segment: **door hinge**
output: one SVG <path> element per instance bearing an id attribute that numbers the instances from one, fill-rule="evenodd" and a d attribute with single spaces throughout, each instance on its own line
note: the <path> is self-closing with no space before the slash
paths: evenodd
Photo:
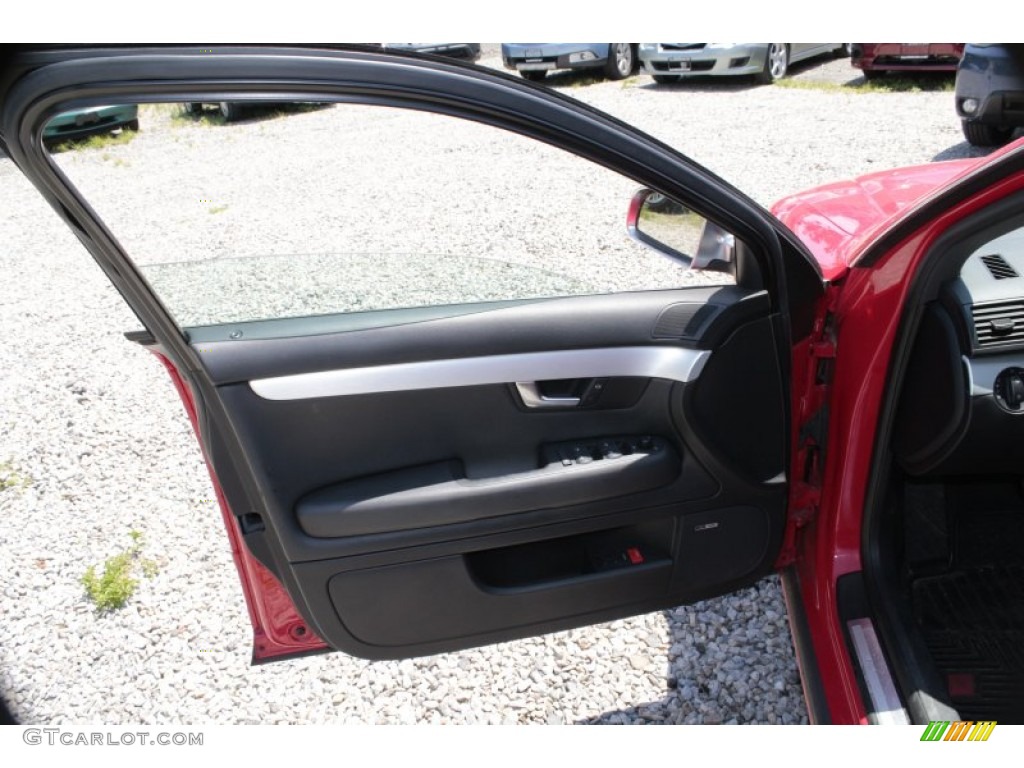
<path id="1" fill-rule="evenodd" d="M 808 369 L 809 380 L 805 392 L 798 436 L 797 464 L 794 468 L 795 485 L 791 500 L 791 508 L 796 519 L 810 519 L 817 508 L 817 503 L 820 493 L 821 477 L 828 434 L 829 414 L 828 397 L 832 380 L 836 348 L 831 336 L 832 330 L 829 322 L 823 331 L 830 336 L 811 343 L 809 350 L 811 360 Z"/>
<path id="2" fill-rule="evenodd" d="M 810 360 L 804 368 L 805 376 L 799 403 L 799 425 L 793 479 L 789 502 L 789 523 L 778 565 L 792 563 L 796 553 L 796 531 L 803 527 L 815 517 L 819 509 L 821 497 L 821 488 L 829 421 L 828 398 L 833 377 L 836 352 L 834 310 L 838 289 L 828 285 L 810 342 L 805 348 Z"/>
<path id="3" fill-rule="evenodd" d="M 798 528 L 808 523 L 814 516 L 818 510 L 821 495 L 820 488 L 801 481 L 796 483 L 790 499 L 792 499 L 790 517 Z"/>

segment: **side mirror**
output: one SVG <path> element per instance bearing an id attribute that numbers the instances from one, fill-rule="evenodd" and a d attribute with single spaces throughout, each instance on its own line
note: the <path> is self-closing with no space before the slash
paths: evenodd
<path id="1" fill-rule="evenodd" d="M 627 231 L 630 237 L 660 253 L 681 262 L 693 270 L 717 271 L 731 273 L 734 257 L 735 237 L 673 199 L 650 189 L 641 189 L 632 197 L 627 216 Z"/>

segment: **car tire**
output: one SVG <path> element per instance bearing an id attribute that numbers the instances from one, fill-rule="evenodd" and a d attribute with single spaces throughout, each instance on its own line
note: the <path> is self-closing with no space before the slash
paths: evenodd
<path id="1" fill-rule="evenodd" d="M 607 59 L 605 65 L 605 76 L 611 80 L 621 80 L 635 73 L 637 61 L 636 51 L 631 43 L 610 43 Z"/>
<path id="2" fill-rule="evenodd" d="M 851 49 L 852 44 L 848 43 L 841 44 L 838 48 L 834 49 L 832 53 L 834 57 L 838 59 L 850 57 L 852 52 Z"/>
<path id="3" fill-rule="evenodd" d="M 202 111 L 202 103 L 196 102 L 188 102 L 182 104 L 182 111 L 188 115 L 199 115 Z"/>
<path id="4" fill-rule="evenodd" d="M 646 199 L 645 204 L 646 208 L 651 211 L 656 213 L 673 214 L 680 214 L 686 211 L 685 206 L 660 193 L 652 192 Z"/>
<path id="5" fill-rule="evenodd" d="M 240 119 L 243 109 L 241 105 L 233 102 L 219 102 L 219 109 L 220 113 L 226 122 L 231 122 Z"/>
<path id="6" fill-rule="evenodd" d="M 138 119 L 133 119 L 124 125 L 125 129 L 133 132 L 137 132 L 140 128 L 140 124 Z"/>
<path id="7" fill-rule="evenodd" d="M 674 75 L 652 75 L 654 82 L 661 84 L 672 84 L 681 82 L 681 77 Z"/>
<path id="8" fill-rule="evenodd" d="M 546 77 L 548 71 L 542 70 L 528 70 L 526 71 L 520 71 L 520 75 L 525 79 L 535 82 L 543 81 Z"/>
<path id="9" fill-rule="evenodd" d="M 1009 142 L 1013 134 L 1013 128 L 1005 128 L 975 121 L 962 120 L 962 126 L 963 134 L 968 142 L 973 146 L 984 147 L 1000 146 Z"/>
<path id="10" fill-rule="evenodd" d="M 759 84 L 770 84 L 786 75 L 788 71 L 789 61 L 789 49 L 787 44 L 781 43 L 770 43 L 765 54 L 764 66 L 761 72 L 755 75 L 755 81 Z"/>

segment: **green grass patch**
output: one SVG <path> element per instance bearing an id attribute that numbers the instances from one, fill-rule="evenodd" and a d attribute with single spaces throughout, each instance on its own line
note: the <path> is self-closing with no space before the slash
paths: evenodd
<path id="1" fill-rule="evenodd" d="M 171 116 L 172 122 L 178 125 L 194 125 L 205 127 L 223 126 L 227 122 L 219 110 L 211 109 L 204 109 L 199 112 L 186 112 L 183 107 L 178 107 Z"/>
<path id="2" fill-rule="evenodd" d="M 134 574 L 139 570 L 145 578 L 152 578 L 157 572 L 156 563 L 142 557 L 142 533 L 133 529 L 129 534 L 133 543 L 125 550 L 109 558 L 104 562 L 102 572 L 98 574 L 96 566 L 90 566 L 82 576 L 81 581 L 90 600 L 95 604 L 97 613 L 107 613 L 122 608 L 135 592 L 139 583 Z"/>
<path id="3" fill-rule="evenodd" d="M 886 76 L 871 80 L 861 79 L 843 83 L 791 78 L 778 80 L 774 83 L 777 87 L 800 90 L 813 90 L 840 93 L 904 93 L 927 92 L 952 92 L 954 88 L 954 80 L 948 77 L 937 77 L 933 75 L 912 78 L 903 76 L 899 77 Z"/>
<path id="4" fill-rule="evenodd" d="M 15 490 L 22 490 L 32 485 L 33 481 L 31 477 L 19 471 L 10 460 L 0 462 L 0 491 Z"/>
<path id="5" fill-rule="evenodd" d="M 566 87 L 575 89 L 589 86 L 604 82 L 605 78 L 602 76 L 577 75 L 573 72 L 568 80 L 564 83 Z M 553 79 L 551 85 L 559 85 L 560 83 Z"/>
<path id="6" fill-rule="evenodd" d="M 52 152 L 62 152 L 85 149 L 90 150 L 102 149 L 127 144 L 135 139 L 137 132 L 123 128 L 115 133 L 97 134 L 81 139 L 58 142 L 52 146 Z"/>

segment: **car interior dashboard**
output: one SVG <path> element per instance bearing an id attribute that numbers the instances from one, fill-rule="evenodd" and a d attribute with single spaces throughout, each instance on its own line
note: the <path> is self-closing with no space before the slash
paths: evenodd
<path id="1" fill-rule="evenodd" d="M 928 476 L 1015 473 L 1024 465 L 1024 230 L 1018 229 L 991 240 L 968 256 L 955 279 L 945 282 L 937 299 L 926 305 L 910 359 L 897 414 L 893 446 L 898 463 L 911 476 Z"/>

